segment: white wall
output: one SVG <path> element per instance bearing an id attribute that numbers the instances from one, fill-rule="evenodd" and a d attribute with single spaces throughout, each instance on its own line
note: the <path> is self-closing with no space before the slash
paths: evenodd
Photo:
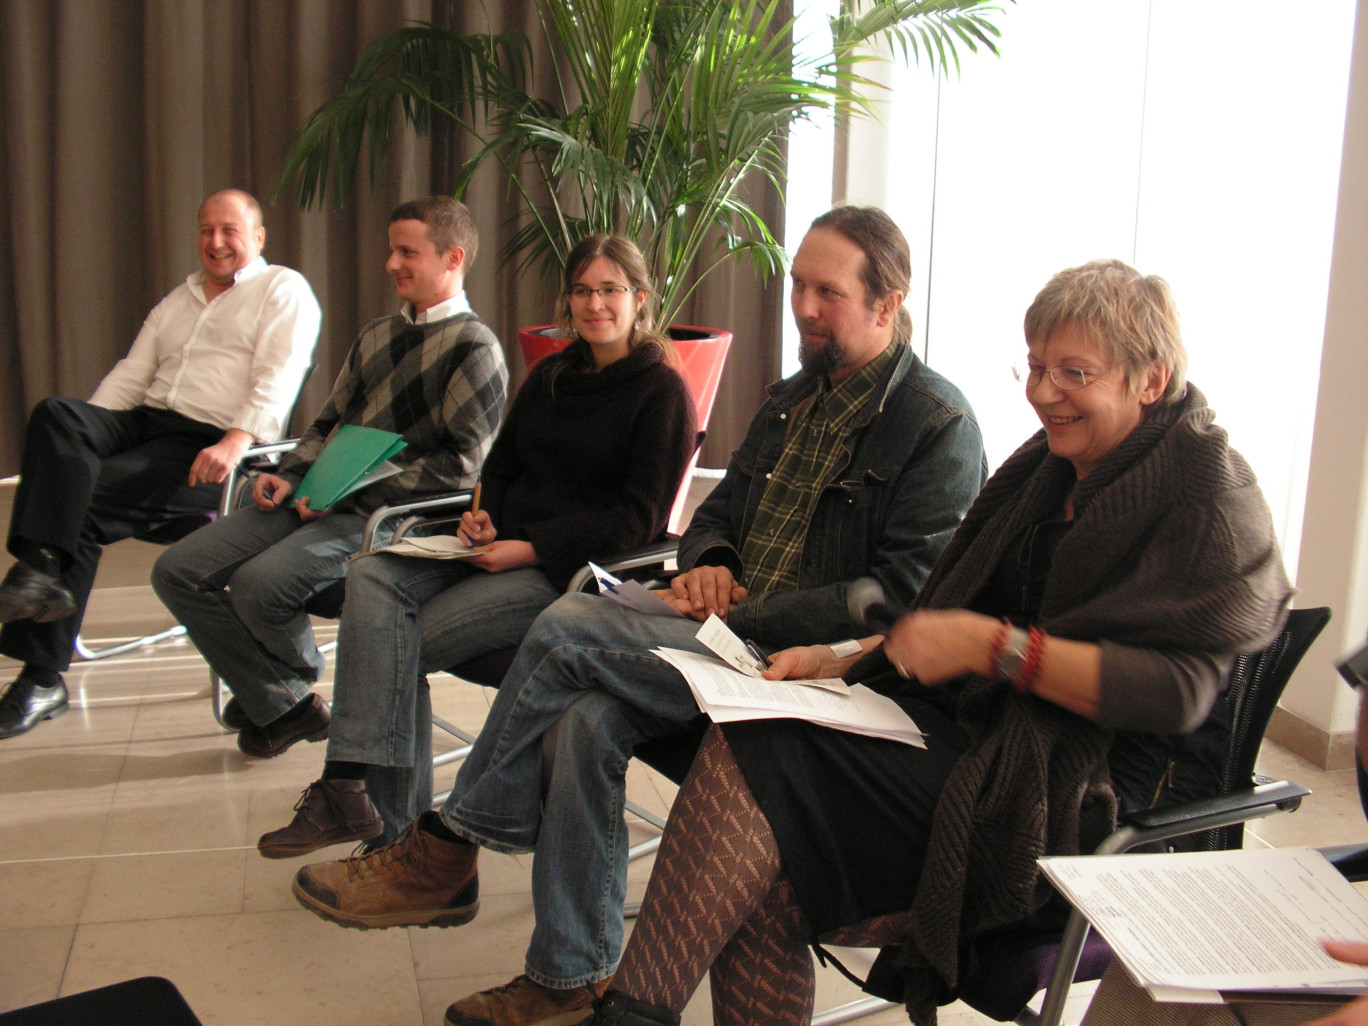
<path id="1" fill-rule="evenodd" d="M 1283 706 L 1312 724 L 1340 732 L 1352 729 L 1355 707 L 1352 694 L 1330 667 L 1335 657 L 1362 642 L 1368 627 L 1368 0 L 1359 0 L 1353 57 L 1325 332 L 1298 575 L 1298 605 L 1330 605 L 1336 616 L 1305 659 L 1283 699 Z"/>

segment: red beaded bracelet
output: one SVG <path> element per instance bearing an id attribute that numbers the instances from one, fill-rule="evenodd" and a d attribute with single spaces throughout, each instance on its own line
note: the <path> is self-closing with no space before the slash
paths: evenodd
<path id="1" fill-rule="evenodd" d="M 1030 627 L 1029 632 L 1029 642 L 1026 656 L 1020 671 L 1013 681 L 1013 685 L 1018 691 L 1028 694 L 1033 692 L 1041 669 L 1045 634 L 1036 627 Z"/>

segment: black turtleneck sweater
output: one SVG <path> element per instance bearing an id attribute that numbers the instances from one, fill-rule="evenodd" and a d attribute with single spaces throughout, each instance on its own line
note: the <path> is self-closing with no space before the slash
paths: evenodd
<path id="1" fill-rule="evenodd" d="M 482 470 L 483 501 L 500 538 L 530 541 L 549 580 L 560 588 L 590 559 L 599 559 L 662 538 L 679 482 L 697 444 L 695 408 L 686 382 L 654 346 L 642 346 L 597 373 L 576 370 L 588 344 L 577 340 L 566 351 L 538 362 L 518 392 Z M 559 363 L 560 371 L 551 382 L 551 370 Z"/>

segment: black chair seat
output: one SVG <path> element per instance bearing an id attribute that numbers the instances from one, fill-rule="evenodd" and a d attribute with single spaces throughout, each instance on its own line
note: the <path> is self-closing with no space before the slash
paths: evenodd
<path id="1" fill-rule="evenodd" d="M 139 540 L 160 545 L 170 546 L 217 519 L 218 513 L 215 508 L 198 512 L 185 514 L 170 521 L 141 533 L 137 536 Z"/>

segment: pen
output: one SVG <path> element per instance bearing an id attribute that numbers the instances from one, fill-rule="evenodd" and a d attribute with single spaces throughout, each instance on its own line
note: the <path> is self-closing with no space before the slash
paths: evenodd
<path id="1" fill-rule="evenodd" d="M 469 512 L 472 516 L 477 515 L 479 511 L 482 489 L 482 475 L 477 475 L 477 479 L 473 488 Z M 471 539 L 467 537 L 466 542 L 468 548 L 476 547 Z"/>
<path id="2" fill-rule="evenodd" d="M 759 663 L 762 668 L 768 668 L 770 665 L 770 660 L 766 657 L 761 649 L 754 641 L 748 639 L 743 642 L 750 653 Z"/>

